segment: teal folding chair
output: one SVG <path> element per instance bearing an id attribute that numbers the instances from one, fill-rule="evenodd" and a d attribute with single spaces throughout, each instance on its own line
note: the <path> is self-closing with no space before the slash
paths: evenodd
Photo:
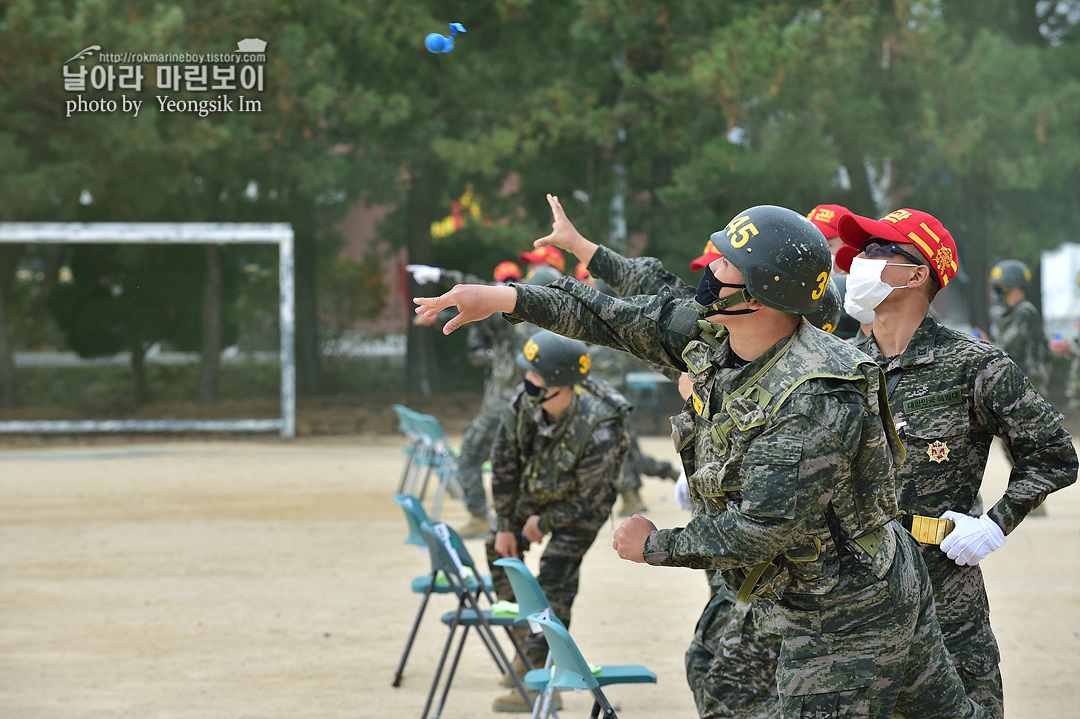
<path id="1" fill-rule="evenodd" d="M 429 466 L 434 449 L 426 434 L 421 414 L 409 408 L 399 404 L 391 405 L 398 417 L 399 429 L 409 439 L 409 443 L 404 449 L 407 459 L 399 483 L 397 493 L 413 493 L 421 472 Z"/>
<path id="2" fill-rule="evenodd" d="M 415 577 L 411 582 L 411 591 L 415 594 L 421 594 L 422 598 L 394 677 L 393 687 L 400 686 L 404 668 L 412 647 L 431 594 L 450 594 L 454 591 L 445 575 L 440 576 L 438 572 L 433 571 L 428 574 Z M 430 520 L 418 498 L 408 494 L 398 494 L 392 500 L 402 507 L 409 527 L 409 534 L 404 543 L 428 548 L 421 527 Z M 479 588 L 478 581 L 490 592 L 492 585 L 491 576 L 473 576 L 467 579 L 466 585 L 470 592 L 477 592 Z"/>
<path id="3" fill-rule="evenodd" d="M 550 604 L 537 579 L 519 558 L 500 558 L 493 563 L 503 568 L 511 584 L 518 607 L 518 618 L 526 621 L 530 615 L 542 613 L 554 620 L 559 621 L 551 611 Z M 554 686 L 547 686 L 542 698 L 534 703 L 532 718 L 537 719 L 541 717 L 558 716 L 552 707 Z M 552 663 L 552 656 L 549 651 L 544 669 L 550 670 Z M 528 659 L 523 656 L 529 669 Z"/>
<path id="4" fill-rule="evenodd" d="M 429 513 L 436 522 L 440 514 L 444 498 L 448 490 L 453 496 L 464 497 L 458 481 L 458 457 L 451 445 L 443 427 L 437 418 L 432 415 L 422 414 L 416 418 L 428 452 L 424 455 L 426 470 L 419 491 L 413 493 L 423 500 L 432 476 L 437 479 Z"/>
<path id="5" fill-rule="evenodd" d="M 548 644 L 554 666 L 550 669 L 536 669 L 526 673 L 525 684 L 529 689 L 538 691 L 545 690 L 549 687 L 587 690 L 592 693 L 594 702 L 590 717 L 595 718 L 601 716 L 605 719 L 617 719 L 616 713 L 600 687 L 616 684 L 656 683 L 657 676 L 645 667 L 638 665 L 602 665 L 598 674 L 594 674 L 567 630 L 559 620 L 547 617 L 541 612 L 530 616 L 529 621 L 540 625 Z"/>
<path id="6" fill-rule="evenodd" d="M 534 706 L 522 680 L 514 670 L 511 661 L 495 636 L 493 627 L 502 626 L 514 649 L 524 656 L 524 650 L 512 631 L 513 627 L 523 625 L 525 620 L 515 617 L 494 616 L 490 609 L 481 609 L 479 601 L 482 595 L 489 605 L 494 602 L 491 592 L 481 583 L 477 592 L 469 591 L 463 577 L 463 568 L 470 568 L 476 574 L 475 564 L 459 536 L 451 527 L 441 524 L 424 524 L 421 529 L 429 548 L 433 570 L 445 572 L 459 600 L 456 610 L 444 614 L 440 619 L 449 629 L 421 718 L 427 719 L 458 627 L 463 630 L 447 674 L 438 704 L 430 719 L 439 717 L 444 706 L 470 629 L 475 628 L 496 666 L 499 676 L 509 673 L 530 710 Z"/>

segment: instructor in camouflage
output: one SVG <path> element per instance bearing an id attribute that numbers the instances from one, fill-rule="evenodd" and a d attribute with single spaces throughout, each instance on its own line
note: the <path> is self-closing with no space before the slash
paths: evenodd
<path id="1" fill-rule="evenodd" d="M 1017 363 L 1002 349 L 937 323 L 929 314 L 930 301 L 959 271 L 957 247 L 950 233 L 936 218 L 920 210 L 900 209 L 878 220 L 848 214 L 838 225 L 847 247 L 838 252 L 838 263 L 849 272 L 847 295 L 875 314 L 872 334 L 858 346 L 884 368 L 893 413 L 907 452 L 907 460 L 898 472 L 899 504 L 923 545 L 919 546 L 932 580 L 938 616 L 946 644 L 964 682 L 968 695 L 999 719 L 1004 716 L 998 645 L 990 625 L 988 601 L 979 562 L 1005 543 L 1005 537 L 1051 493 L 1076 481 L 1078 462 L 1071 438 L 1062 426 L 1062 418 L 1035 389 Z M 1014 460 L 1006 492 L 984 515 L 969 516 L 978 494 L 993 437 L 1001 438 Z M 955 523 L 955 530 L 943 537 L 948 525 L 938 518 Z"/>
<path id="2" fill-rule="evenodd" d="M 568 279 L 546 288 L 456 288 L 440 298 L 417 298 L 418 312 L 428 313 L 453 305 L 461 311 L 443 332 L 496 311 L 588 341 L 625 348 L 643 359 L 688 371 L 695 383 L 688 408 L 673 422 L 675 439 L 691 482 L 696 514 L 685 528 L 658 530 L 641 515 L 627 519 L 616 533 L 615 547 L 622 557 L 638 562 L 723 570 L 729 584 L 754 601 L 755 627 L 782 636 L 777 681 L 783 717 L 846 715 L 887 719 L 896 711 L 910 717 L 984 717 L 986 712 L 969 699 L 943 645 L 928 577 L 913 540 L 892 520 L 896 510 L 892 468 L 904 456 L 889 415 L 881 372 L 865 355 L 805 322 L 800 315 L 815 309 L 827 286 L 831 261 L 824 237 L 805 217 L 786 209 L 762 205 L 739 214 L 712 239 L 726 256 L 711 263 L 694 300 L 678 301 L 666 289 L 651 297 L 611 299 Z"/>

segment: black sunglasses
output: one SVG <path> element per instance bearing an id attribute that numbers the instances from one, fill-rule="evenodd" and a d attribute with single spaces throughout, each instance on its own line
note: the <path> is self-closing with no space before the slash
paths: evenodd
<path id="1" fill-rule="evenodd" d="M 916 265 L 922 265 L 926 264 L 922 260 L 895 243 L 879 238 L 870 238 L 862 245 L 861 252 L 869 258 L 887 258 L 892 254 L 897 254 L 907 259 Z"/>

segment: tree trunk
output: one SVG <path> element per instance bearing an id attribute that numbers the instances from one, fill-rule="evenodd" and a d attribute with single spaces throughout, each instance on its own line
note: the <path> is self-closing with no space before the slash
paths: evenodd
<path id="1" fill-rule="evenodd" d="M 148 347 L 140 342 L 134 345 L 131 351 L 131 359 L 133 375 L 135 383 L 135 395 L 137 406 L 143 406 L 149 404 L 151 400 L 146 374 L 145 357 Z"/>
<path id="2" fill-rule="evenodd" d="M 222 338 L 222 266 L 221 249 L 219 245 L 207 244 L 205 248 L 206 264 L 202 301 L 201 316 L 202 343 L 197 396 L 198 404 L 209 405 L 215 403 L 219 376 Z"/>
<path id="3" fill-rule="evenodd" d="M 880 214 L 881 210 L 875 202 L 865 164 L 865 160 L 859 148 L 845 142 L 841 152 L 841 160 L 847 170 L 851 188 L 847 194 L 848 198 L 845 204 L 856 214 L 870 216 L 876 219 Z"/>
<path id="4" fill-rule="evenodd" d="M 431 161 L 412 169 L 410 187 L 406 200 L 406 208 L 404 220 L 405 240 L 409 262 L 416 264 L 431 264 L 433 255 L 430 230 L 431 219 L 437 216 L 438 194 L 441 187 L 441 168 L 437 162 Z M 441 335 L 429 327 L 418 327 L 410 323 L 407 334 L 406 373 L 406 386 L 412 391 L 429 397 L 442 389 L 442 379 L 438 359 L 438 348 L 436 344 Z M 414 283 L 410 283 L 411 296 L 422 296 L 431 289 L 422 290 Z"/>
<path id="5" fill-rule="evenodd" d="M 0 388 L 0 403 L 4 407 L 10 408 L 15 406 L 17 401 L 15 367 L 13 357 L 14 353 L 7 321 L 8 307 L 12 295 L 11 289 L 14 278 L 17 259 L 24 246 L 19 245 L 0 245 Z"/>
<path id="6" fill-rule="evenodd" d="M 316 396 L 322 393 L 321 358 L 318 329 L 317 276 L 316 272 L 317 244 L 314 232 L 309 229 L 297 229 L 294 240 L 295 262 L 294 266 L 295 280 L 295 341 L 297 384 L 298 393 L 303 396 Z"/>

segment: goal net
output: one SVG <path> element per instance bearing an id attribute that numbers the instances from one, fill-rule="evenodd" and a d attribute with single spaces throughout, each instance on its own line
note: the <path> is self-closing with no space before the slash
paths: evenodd
<path id="1" fill-rule="evenodd" d="M 0 434 L 25 433 L 195 432 L 279 432 L 282 437 L 295 437 L 296 411 L 294 339 L 295 334 L 293 229 L 288 223 L 0 223 L 0 243 L 97 244 L 119 245 L 132 244 L 168 245 L 187 244 L 274 244 L 278 246 L 280 398 L 280 417 L 273 419 L 238 418 L 232 419 L 101 419 L 0 421 Z"/>

